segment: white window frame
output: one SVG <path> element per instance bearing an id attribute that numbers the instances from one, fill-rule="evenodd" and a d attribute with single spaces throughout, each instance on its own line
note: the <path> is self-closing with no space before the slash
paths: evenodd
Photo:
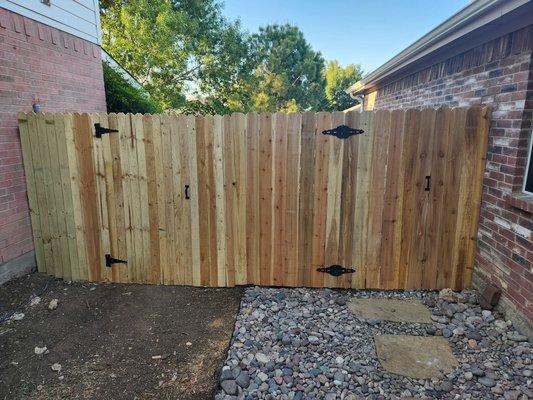
<path id="1" fill-rule="evenodd" d="M 533 195 L 533 192 L 527 191 L 526 188 L 526 183 L 528 176 L 528 172 L 531 164 L 532 166 L 533 164 L 532 158 L 533 154 L 533 132 L 532 130 L 531 135 L 529 142 L 529 147 L 527 159 L 526 167 L 524 175 L 522 188 L 522 192 L 529 195 Z M 533 171 L 530 172 L 533 174 Z"/>

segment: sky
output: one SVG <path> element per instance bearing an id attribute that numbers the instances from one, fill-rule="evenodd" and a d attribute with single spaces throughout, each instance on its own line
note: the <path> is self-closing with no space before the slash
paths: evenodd
<path id="1" fill-rule="evenodd" d="M 240 19 L 244 29 L 252 33 L 257 31 L 259 27 L 273 23 L 290 23 L 296 25 L 303 31 L 306 38 L 313 48 L 321 52 L 326 60 L 336 59 L 343 65 L 354 63 L 361 65 L 365 73 L 371 72 L 422 36 L 468 4 L 470 0 L 261 0 L 224 0 L 224 14 L 231 19 Z"/>

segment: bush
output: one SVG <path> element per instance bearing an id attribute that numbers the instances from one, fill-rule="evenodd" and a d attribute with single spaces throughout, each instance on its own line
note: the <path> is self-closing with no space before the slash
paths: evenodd
<path id="1" fill-rule="evenodd" d="M 160 107 L 152 100 L 148 96 L 145 91 L 134 87 L 129 83 L 116 71 L 104 62 L 103 64 L 105 91 L 106 95 L 107 107 L 108 112 L 139 113 L 156 113 L 161 112 Z"/>

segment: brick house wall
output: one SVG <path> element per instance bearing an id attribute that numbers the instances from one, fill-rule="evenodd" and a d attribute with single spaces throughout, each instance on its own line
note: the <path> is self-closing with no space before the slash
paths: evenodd
<path id="1" fill-rule="evenodd" d="M 32 250 L 33 246 L 17 120 L 17 113 L 31 111 L 34 102 L 37 98 L 44 112 L 82 111 L 87 112 L 106 111 L 106 107 L 100 47 L 92 43 L 0 8 L 0 264 Z"/>
<path id="2" fill-rule="evenodd" d="M 528 144 L 531 137 L 533 106 L 533 25 L 525 28 L 501 37 L 412 74 L 400 78 L 384 85 L 373 92 L 365 93 L 365 108 L 370 109 L 449 106 L 487 105 L 492 107 L 492 117 L 486 166 L 484 174 L 484 184 L 474 271 L 474 283 L 492 282 L 502 289 L 502 298 L 505 303 L 514 305 L 528 325 L 533 319 L 533 202 L 516 194 L 521 190 L 526 164 Z"/>

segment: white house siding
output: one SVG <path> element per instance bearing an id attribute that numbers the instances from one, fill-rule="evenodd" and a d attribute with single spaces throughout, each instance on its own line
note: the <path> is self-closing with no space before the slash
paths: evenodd
<path id="1" fill-rule="evenodd" d="M 46 5 L 40 0 L 0 0 L 0 7 L 1 7 L 76 36 L 96 44 L 100 44 L 100 24 L 98 0 L 50 0 L 50 6 Z"/>

